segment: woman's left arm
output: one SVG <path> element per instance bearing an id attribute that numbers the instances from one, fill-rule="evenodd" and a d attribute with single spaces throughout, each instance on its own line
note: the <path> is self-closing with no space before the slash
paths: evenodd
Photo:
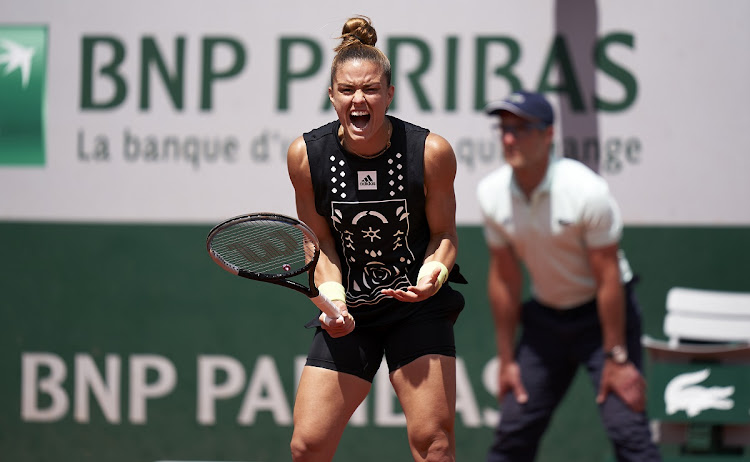
<path id="1" fill-rule="evenodd" d="M 426 250 L 423 269 L 415 286 L 410 286 L 406 291 L 387 289 L 382 292 L 402 301 L 415 302 L 423 300 L 436 293 L 447 277 L 456 260 L 458 241 L 455 216 L 456 212 L 456 202 L 454 188 L 457 165 L 455 154 L 449 142 L 437 134 L 429 133 L 425 142 L 424 165 L 425 210 L 430 230 L 430 240 Z"/>

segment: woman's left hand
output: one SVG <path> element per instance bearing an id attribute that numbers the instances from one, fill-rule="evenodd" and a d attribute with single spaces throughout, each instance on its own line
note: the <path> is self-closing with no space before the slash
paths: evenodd
<path id="1" fill-rule="evenodd" d="M 422 301 L 437 293 L 440 287 L 437 281 L 441 269 L 437 268 L 430 275 L 424 276 L 419 280 L 416 286 L 410 286 L 405 290 L 383 289 L 380 293 L 394 298 L 400 301 L 407 302 L 417 302 Z"/>

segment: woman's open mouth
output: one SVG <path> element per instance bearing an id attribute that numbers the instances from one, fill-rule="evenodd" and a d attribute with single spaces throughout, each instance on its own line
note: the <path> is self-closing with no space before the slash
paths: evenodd
<path id="1" fill-rule="evenodd" d="M 363 130 L 368 125 L 370 118 L 369 112 L 363 111 L 354 111 L 350 113 L 350 120 L 352 125 L 359 130 Z"/>

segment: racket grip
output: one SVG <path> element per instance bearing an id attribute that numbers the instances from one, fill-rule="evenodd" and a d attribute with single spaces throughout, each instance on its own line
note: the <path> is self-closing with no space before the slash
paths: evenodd
<path id="1" fill-rule="evenodd" d="M 313 302 L 326 316 L 324 320 L 326 325 L 330 325 L 330 322 L 339 318 L 342 316 L 338 306 L 334 304 L 331 300 L 321 293 L 319 295 L 311 298 Z"/>

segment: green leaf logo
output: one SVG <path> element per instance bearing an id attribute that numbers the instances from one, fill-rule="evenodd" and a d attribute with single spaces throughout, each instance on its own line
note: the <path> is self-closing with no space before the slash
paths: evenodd
<path id="1" fill-rule="evenodd" d="M 45 100 L 47 50 L 47 26 L 0 26 L 0 166 L 43 166 L 45 162 L 44 106 Z"/>

